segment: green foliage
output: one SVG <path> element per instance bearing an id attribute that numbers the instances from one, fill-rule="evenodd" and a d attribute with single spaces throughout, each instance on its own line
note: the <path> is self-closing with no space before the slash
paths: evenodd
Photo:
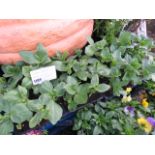
<path id="1" fill-rule="evenodd" d="M 20 52 L 20 54 L 25 62 L 21 62 L 14 65 L 3 65 L 2 67 L 4 74 L 1 78 L 0 84 L 1 94 L 0 111 L 3 115 L 1 124 L 2 130 L 1 134 L 10 134 L 14 129 L 20 125 L 20 128 L 16 129 L 23 129 L 21 124 L 27 121 L 29 122 L 29 127 L 34 128 L 44 120 L 49 120 L 53 124 L 55 124 L 61 119 L 63 112 L 61 105 L 61 103 L 57 102 L 62 96 L 64 101 L 68 104 L 68 108 L 71 110 L 75 109 L 79 104 L 85 104 L 92 93 L 99 92 L 104 92 L 110 89 L 110 86 L 107 84 L 100 84 L 98 80 L 94 87 L 93 87 L 89 86 L 89 82 L 86 80 L 91 79 L 92 75 L 88 70 L 88 61 L 89 57 L 82 56 L 82 59 L 79 59 L 80 55 L 80 51 L 77 51 L 77 55 L 67 58 L 67 55 L 58 53 L 51 60 L 47 55 L 46 51 L 40 43 L 37 48 L 35 53 L 27 52 L 26 51 Z M 43 66 L 48 66 L 50 65 L 55 65 L 58 72 L 61 72 L 58 79 L 51 81 L 47 81 L 37 86 L 33 86 L 30 75 L 30 71 L 37 69 Z M 33 96 L 30 92 L 34 92 Z M 4 129 L 8 126 L 8 130 Z M 92 86 L 94 85 L 91 81 Z M 36 96 L 34 99 L 34 95 Z"/>
<path id="2" fill-rule="evenodd" d="M 50 62 L 50 58 L 48 57 L 47 52 L 43 46 L 42 44 L 38 44 L 36 51 L 34 54 L 30 51 L 22 51 L 20 52 L 20 56 L 22 57 L 25 62 L 31 65 L 35 65 L 36 64 L 40 65 L 44 65 Z"/>
<path id="3" fill-rule="evenodd" d="M 123 104 L 120 98 L 114 98 L 110 100 L 105 102 L 101 101 L 99 101 L 93 105 L 89 104 L 86 108 L 81 110 L 77 113 L 76 118 L 74 122 L 74 125 L 73 130 L 76 130 L 78 134 L 95 135 L 129 135 L 146 134 L 139 126 L 137 123 L 137 118 L 139 117 L 140 113 L 145 115 L 145 117 L 150 115 L 150 114 L 154 115 L 155 113 L 153 110 L 149 112 L 145 109 L 141 108 L 141 105 L 135 100 L 134 100 L 130 102 L 130 106 L 132 106 L 135 108 L 134 113 L 134 115 L 130 115 L 126 113 L 124 109 L 126 105 Z M 153 108 L 155 107 L 153 104 Z"/>
<path id="4" fill-rule="evenodd" d="M 115 42 L 116 37 L 118 37 L 121 31 L 124 30 L 124 29 L 130 21 L 130 20 L 121 19 L 117 20 L 115 19 L 111 20 L 107 20 L 97 19 L 96 21 L 95 19 L 95 23 L 93 37 L 94 38 L 97 40 L 100 40 L 104 38 L 105 36 L 107 41 L 110 45 L 114 40 Z"/>
<path id="5" fill-rule="evenodd" d="M 62 116 L 62 112 L 63 112 L 61 107 L 57 104 L 54 102 L 49 102 L 47 106 L 48 114 L 47 119 L 48 117 L 48 119 L 52 124 L 56 124 L 60 119 Z"/>
<path id="6" fill-rule="evenodd" d="M 19 55 L 23 58 L 24 62 L 19 62 L 15 65 L 4 65 L 1 67 L 4 73 L 2 77 L 0 77 L 0 114 L 3 114 L 0 119 L 1 134 L 9 134 L 16 128 L 16 124 L 20 124 L 28 122 L 30 128 L 34 128 L 42 122 L 47 120 L 54 124 L 56 124 L 61 118 L 63 114 L 62 105 L 67 107 L 69 111 L 75 110 L 79 106 L 86 103 L 91 96 L 92 95 L 98 93 L 104 93 L 111 90 L 115 96 L 120 96 L 123 88 L 128 85 L 136 85 L 154 78 L 153 74 L 155 69 L 155 64 L 154 57 L 149 52 L 153 46 L 152 40 L 137 36 L 123 30 L 124 21 L 111 20 L 106 23 L 105 32 L 101 34 L 98 39 L 88 38 L 89 44 L 84 49 L 76 51 L 74 55 L 68 57 L 68 54 L 59 52 L 53 57 L 49 58 L 46 49 L 39 43 L 35 52 L 27 51 L 21 51 Z M 58 78 L 51 81 L 47 81 L 39 85 L 33 85 L 30 75 L 30 71 L 46 66 L 49 66 L 54 64 L 56 67 Z M 99 34 L 102 30 L 96 27 L 93 33 Z M 98 125 L 95 129 L 94 133 L 101 132 L 100 127 Z M 114 119 L 115 128 L 118 125 Z"/>

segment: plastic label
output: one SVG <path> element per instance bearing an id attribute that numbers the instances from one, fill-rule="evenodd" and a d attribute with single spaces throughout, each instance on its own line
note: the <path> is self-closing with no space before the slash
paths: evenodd
<path id="1" fill-rule="evenodd" d="M 45 81 L 49 81 L 57 78 L 56 71 L 56 70 L 55 66 L 47 66 L 49 67 L 45 67 L 35 70 L 31 71 L 30 73 L 33 84 L 33 85 L 37 85 L 43 83 Z"/>

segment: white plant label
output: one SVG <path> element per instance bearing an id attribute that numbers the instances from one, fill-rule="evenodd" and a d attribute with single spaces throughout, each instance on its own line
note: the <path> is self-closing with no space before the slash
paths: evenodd
<path id="1" fill-rule="evenodd" d="M 147 36 L 147 25 L 146 20 L 141 20 L 140 23 L 140 25 L 137 30 L 137 34 L 140 36 L 148 37 Z"/>
<path id="2" fill-rule="evenodd" d="M 35 70 L 31 71 L 30 73 L 33 84 L 33 85 L 37 85 L 43 83 L 45 81 L 49 81 L 57 78 L 56 71 L 56 70 L 55 66 L 47 66 L 49 67 L 45 67 Z"/>

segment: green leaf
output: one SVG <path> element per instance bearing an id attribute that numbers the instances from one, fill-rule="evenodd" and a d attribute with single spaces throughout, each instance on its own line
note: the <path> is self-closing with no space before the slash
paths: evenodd
<path id="1" fill-rule="evenodd" d="M 2 65 L 2 67 L 1 68 L 4 73 L 3 77 L 4 76 L 5 77 L 9 77 L 14 75 L 14 72 L 11 70 L 14 70 L 14 67 L 11 65 Z M 12 74 L 12 72 L 13 72 L 13 73 Z"/>
<path id="2" fill-rule="evenodd" d="M 81 65 L 76 59 L 73 64 L 73 68 L 74 72 L 80 72 L 81 70 Z"/>
<path id="3" fill-rule="evenodd" d="M 41 112 L 37 112 L 30 120 L 29 123 L 29 127 L 32 128 L 36 127 L 42 120 L 43 118 Z"/>
<path id="4" fill-rule="evenodd" d="M 22 86 L 28 89 L 32 88 L 33 84 L 31 78 L 30 77 L 26 77 L 24 78 L 23 78 L 22 82 Z"/>
<path id="5" fill-rule="evenodd" d="M 3 94 L 5 91 L 6 85 L 7 87 L 6 79 L 2 77 L 0 77 L 0 94 Z"/>
<path id="6" fill-rule="evenodd" d="M 60 61 L 55 61 L 51 64 L 55 65 L 56 69 L 56 70 L 61 71 L 66 71 L 66 64 L 65 66 L 64 62 Z"/>
<path id="7" fill-rule="evenodd" d="M 15 123 L 22 123 L 27 120 L 29 120 L 32 116 L 32 112 L 30 111 L 29 110 L 24 104 L 17 104 L 13 106 L 11 110 L 11 120 Z"/>
<path id="8" fill-rule="evenodd" d="M 112 59 L 112 55 L 109 50 L 109 48 L 104 48 L 106 49 L 103 49 L 100 53 L 101 60 L 104 62 L 110 62 Z"/>
<path id="9" fill-rule="evenodd" d="M 63 53 L 58 51 L 57 53 L 56 51 L 56 56 L 57 60 L 61 60 L 62 61 L 66 60 L 69 55 L 68 52 L 64 51 Z"/>
<path id="10" fill-rule="evenodd" d="M 89 45 L 87 46 L 86 46 L 85 50 L 85 54 L 89 56 L 93 56 L 96 51 L 95 46 Z"/>
<path id="11" fill-rule="evenodd" d="M 39 99 L 34 99 L 36 100 L 29 100 L 27 103 L 27 105 L 28 109 L 34 112 L 38 112 L 39 110 L 43 108 L 44 105 L 37 100 Z"/>
<path id="12" fill-rule="evenodd" d="M 4 73 L 4 75 L 2 76 L 6 77 L 10 77 L 19 76 L 21 74 L 21 70 L 19 66 L 8 65 L 4 65 L 3 64 L 2 69 Z"/>
<path id="13" fill-rule="evenodd" d="M 83 104 L 87 102 L 88 98 L 88 89 L 85 85 L 81 85 L 78 87 L 78 91 L 75 95 L 74 98 L 74 102 L 77 104 Z"/>
<path id="14" fill-rule="evenodd" d="M 99 78 L 97 74 L 95 74 L 94 76 L 93 74 L 91 81 L 91 85 L 94 87 L 98 85 L 99 83 Z"/>
<path id="15" fill-rule="evenodd" d="M 77 79 L 71 76 L 68 76 L 67 79 L 67 83 L 71 85 L 77 85 L 78 84 Z"/>
<path id="16" fill-rule="evenodd" d="M 95 44 L 96 49 L 103 49 L 107 43 L 105 39 L 104 39 L 100 41 L 97 41 Z"/>
<path id="17" fill-rule="evenodd" d="M 126 46 L 131 44 L 131 34 L 132 33 L 123 31 L 120 35 L 119 40 L 121 44 L 122 45 Z"/>
<path id="18" fill-rule="evenodd" d="M 34 56 L 37 60 L 37 62 L 38 60 L 40 64 L 46 64 L 50 62 L 51 62 L 50 58 L 49 58 L 46 50 L 43 46 L 42 44 L 38 44 L 37 47 L 36 54 L 35 52 Z"/>
<path id="19" fill-rule="evenodd" d="M 10 113 L 10 109 L 17 103 L 10 102 L 12 101 L 7 101 L 3 100 L 2 102 L 1 100 L 0 106 L 0 110 L 1 112 L 5 112 L 6 114 Z"/>
<path id="20" fill-rule="evenodd" d="M 76 89 L 74 88 L 77 86 L 68 84 L 64 86 L 64 87 L 68 94 L 69 93 L 70 95 L 74 95 L 76 93 Z"/>
<path id="21" fill-rule="evenodd" d="M 115 50 L 113 54 L 112 52 L 113 61 L 117 61 L 117 63 L 121 63 L 123 61 L 121 52 L 119 51 L 121 50 Z"/>
<path id="22" fill-rule="evenodd" d="M 10 74 L 5 73 L 3 76 L 6 77 L 11 77 L 9 78 L 8 79 L 8 80 L 6 84 L 7 89 L 10 90 L 14 89 L 20 80 L 22 79 L 23 75 L 21 74 L 21 70 L 18 70 L 16 73 Z"/>
<path id="23" fill-rule="evenodd" d="M 9 92 L 5 93 L 3 98 L 5 98 L 3 99 L 11 102 L 16 102 L 16 103 L 20 102 L 21 98 L 21 96 L 20 96 L 18 91 L 16 90 L 10 90 L 12 91 L 7 91 Z"/>
<path id="24" fill-rule="evenodd" d="M 102 76 L 104 77 L 108 77 L 110 75 L 111 69 L 106 66 L 107 65 L 101 65 L 103 64 L 99 63 L 97 65 L 97 73 Z"/>
<path id="25" fill-rule="evenodd" d="M 51 101 L 51 96 L 50 98 L 49 94 L 41 94 L 39 98 L 39 104 L 46 105 L 48 105 Z"/>
<path id="26" fill-rule="evenodd" d="M 97 113 L 101 113 L 104 114 L 103 111 L 103 110 L 100 105 L 97 104 L 96 103 L 94 108 Z"/>
<path id="27" fill-rule="evenodd" d="M 16 75 L 11 78 L 8 79 L 7 88 L 9 90 L 15 89 L 15 88 L 21 79 L 22 79 L 23 75 L 21 74 L 17 75 Z"/>
<path id="28" fill-rule="evenodd" d="M 40 91 L 42 93 L 49 93 L 53 91 L 53 87 L 51 82 L 50 81 L 47 81 L 43 82 L 40 86 L 39 92 Z"/>
<path id="29" fill-rule="evenodd" d="M 91 57 L 88 59 L 88 63 L 91 64 L 95 64 L 99 63 L 99 60 L 95 58 Z"/>
<path id="30" fill-rule="evenodd" d="M 90 45 L 93 45 L 94 43 L 94 41 L 90 35 L 89 37 L 88 35 L 87 40 Z"/>
<path id="31" fill-rule="evenodd" d="M 39 64 L 39 61 L 35 58 L 34 54 L 30 51 L 22 51 L 19 53 L 20 55 L 26 63 L 33 65 L 35 64 Z"/>
<path id="32" fill-rule="evenodd" d="M 89 73 L 86 71 L 79 71 L 78 73 L 77 71 L 77 76 L 80 80 L 87 81 L 87 80 Z"/>
<path id="33" fill-rule="evenodd" d="M 111 84 L 113 91 L 114 95 L 119 96 L 120 96 L 120 94 L 123 89 L 122 88 L 122 84 L 120 80 L 120 79 L 117 78 L 115 79 L 112 78 L 111 80 Z"/>
<path id="34" fill-rule="evenodd" d="M 119 68 L 116 67 L 116 64 L 115 67 L 111 67 L 110 76 L 113 77 L 120 77 L 121 76 L 121 72 L 120 72 Z"/>
<path id="35" fill-rule="evenodd" d="M 113 119 L 112 121 L 112 125 L 113 129 L 118 129 L 116 130 L 122 131 L 122 128 L 120 124 L 117 120 Z"/>
<path id="36" fill-rule="evenodd" d="M 0 135 L 7 135 L 11 133 L 12 131 L 13 133 L 14 127 L 14 126 L 12 122 L 10 121 L 12 120 L 6 120 L 1 123 L 0 124 Z"/>
<path id="37" fill-rule="evenodd" d="M 3 104 L 4 104 L 2 99 L 0 99 L 0 114 L 2 112 L 4 108 L 3 109 Z"/>
<path id="38" fill-rule="evenodd" d="M 27 77 L 30 77 L 30 71 L 32 70 L 30 66 L 23 66 L 22 69 L 22 74 Z"/>
<path id="39" fill-rule="evenodd" d="M 23 99 L 27 98 L 28 94 L 27 89 L 26 88 L 19 85 L 18 88 L 19 93 L 22 98 Z"/>
<path id="40" fill-rule="evenodd" d="M 48 120 L 54 125 L 55 124 L 61 119 L 63 112 L 62 108 L 56 103 L 53 101 L 51 101 L 47 106 L 47 110 L 49 111 L 48 116 Z"/>
<path id="41" fill-rule="evenodd" d="M 83 116 L 83 120 L 87 120 L 87 121 L 91 120 L 92 114 L 92 112 L 90 111 L 86 111 Z"/>
<path id="42" fill-rule="evenodd" d="M 96 87 L 96 91 L 102 93 L 103 93 L 109 90 L 110 89 L 110 85 L 104 84 L 100 84 Z"/>
<path id="43" fill-rule="evenodd" d="M 144 38 L 140 41 L 140 45 L 143 46 L 144 46 L 145 49 L 146 47 L 149 48 L 154 48 L 154 43 L 153 39 L 149 38 Z"/>
<path id="44" fill-rule="evenodd" d="M 96 135 L 103 134 L 102 128 L 99 126 L 95 126 L 93 133 L 93 135 Z"/>
<path id="45" fill-rule="evenodd" d="M 76 110 L 77 106 L 77 103 L 72 100 L 71 100 L 69 101 L 68 102 L 68 107 L 69 111 L 71 111 Z"/>
<path id="46" fill-rule="evenodd" d="M 65 92 L 64 85 L 65 87 L 65 83 L 64 82 L 60 82 L 62 83 L 57 84 L 55 88 L 54 89 L 55 93 L 56 91 L 56 96 L 59 97 L 63 96 Z"/>
<path id="47" fill-rule="evenodd" d="M 75 121 L 73 128 L 73 130 L 80 130 L 80 129 L 82 125 L 82 120 L 78 120 L 77 122 Z"/>
<path id="48" fill-rule="evenodd" d="M 113 111 L 108 111 L 106 114 L 106 118 L 107 120 L 112 118 L 117 114 Z"/>

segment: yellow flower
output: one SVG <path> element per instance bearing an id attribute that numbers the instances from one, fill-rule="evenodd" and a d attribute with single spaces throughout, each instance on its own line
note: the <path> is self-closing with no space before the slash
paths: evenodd
<path id="1" fill-rule="evenodd" d="M 132 88 L 131 87 L 127 87 L 126 89 L 126 93 L 129 94 L 132 90 Z"/>
<path id="2" fill-rule="evenodd" d="M 150 105 L 149 104 L 146 98 L 144 99 L 143 99 L 141 103 L 144 108 L 146 108 Z"/>
<path id="3" fill-rule="evenodd" d="M 123 96 L 122 101 L 124 103 L 130 102 L 132 99 L 130 95 L 128 96 Z"/>
<path id="4" fill-rule="evenodd" d="M 144 118 L 139 118 L 138 120 L 137 118 L 137 123 L 143 128 L 146 133 L 150 133 L 152 129 L 152 127 L 150 123 Z"/>

